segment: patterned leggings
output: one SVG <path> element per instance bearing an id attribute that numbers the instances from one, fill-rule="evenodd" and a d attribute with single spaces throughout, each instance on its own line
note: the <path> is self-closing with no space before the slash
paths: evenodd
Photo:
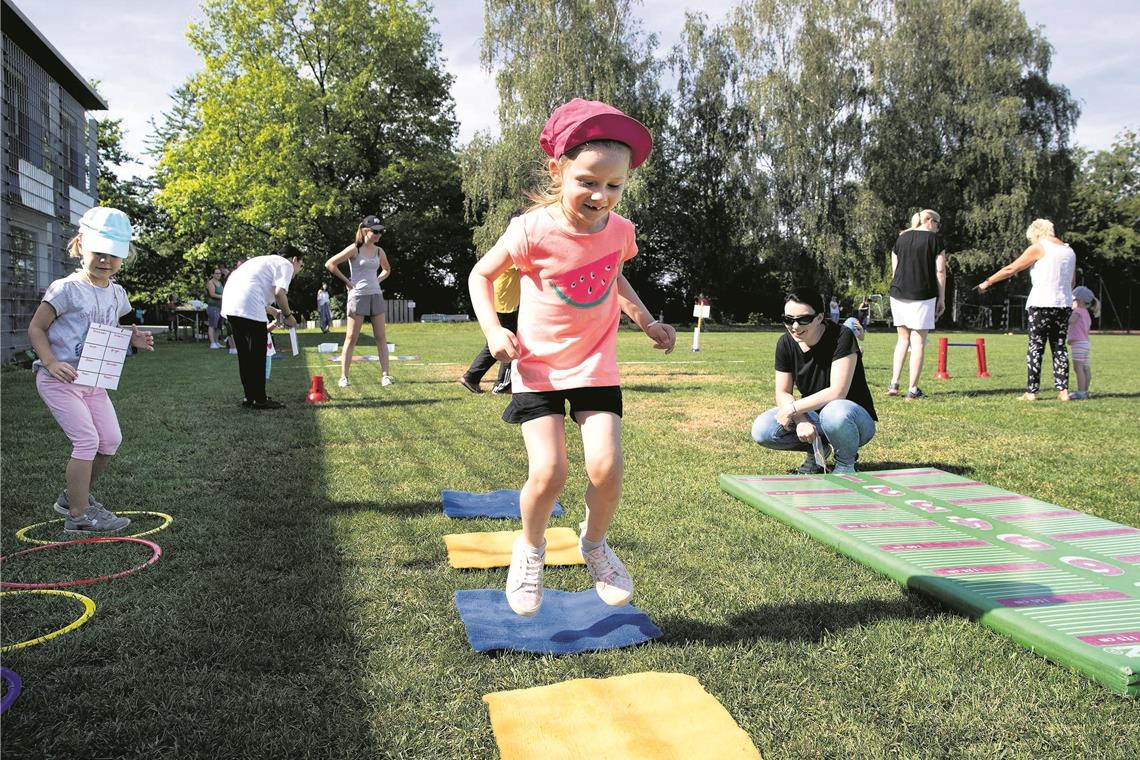
<path id="1" fill-rule="evenodd" d="M 1028 371 L 1027 392 L 1036 394 L 1040 387 L 1040 379 L 1045 343 L 1048 339 L 1052 356 L 1054 386 L 1059 391 L 1067 389 L 1069 376 L 1069 361 L 1065 343 L 1069 319 L 1072 311 L 1071 307 L 1029 307 L 1027 311 L 1029 324 L 1028 337 L 1027 362 Z"/>

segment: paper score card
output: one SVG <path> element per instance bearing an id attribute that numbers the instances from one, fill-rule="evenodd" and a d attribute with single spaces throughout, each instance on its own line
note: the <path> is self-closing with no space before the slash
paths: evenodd
<path id="1" fill-rule="evenodd" d="M 77 377 L 74 382 L 81 385 L 111 389 L 117 389 L 123 366 L 128 355 L 132 331 L 121 327 L 96 323 L 92 323 L 89 328 L 79 360 Z"/>

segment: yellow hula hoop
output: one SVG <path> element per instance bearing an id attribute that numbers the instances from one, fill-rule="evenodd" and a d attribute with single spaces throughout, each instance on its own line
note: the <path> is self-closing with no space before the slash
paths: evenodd
<path id="1" fill-rule="evenodd" d="M 29 640 L 9 645 L 0 646 L 0 653 L 7 652 L 43 643 L 72 631 L 82 625 L 94 615 L 96 608 L 95 602 L 91 598 L 75 592 L 45 589 L 31 590 L 7 591 L 0 592 L 0 598 L 20 594 L 44 594 L 68 597 L 78 600 L 84 605 L 84 611 L 81 616 L 69 624 L 57 630 Z"/>
<path id="2" fill-rule="evenodd" d="M 131 538 L 141 538 L 158 532 L 170 526 L 175 518 L 165 513 L 149 511 L 122 511 L 115 514 L 122 515 L 147 515 L 161 518 L 163 522 L 158 527 L 126 537 Z M 31 538 L 26 534 L 39 527 L 64 522 L 64 518 L 60 518 L 27 526 L 16 531 L 15 535 L 19 541 L 31 544 L 46 545 L 60 543 L 60 541 L 50 541 Z"/>

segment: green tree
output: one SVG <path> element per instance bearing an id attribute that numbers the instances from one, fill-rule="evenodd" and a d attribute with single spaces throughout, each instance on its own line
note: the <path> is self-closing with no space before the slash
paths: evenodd
<path id="1" fill-rule="evenodd" d="M 1069 223 L 1063 237 L 1076 251 L 1082 281 L 1101 293 L 1105 301 L 1105 324 L 1136 326 L 1136 316 L 1128 313 L 1140 279 L 1140 138 L 1135 131 L 1125 130 L 1109 149 L 1081 155 L 1069 209 Z"/>
<path id="2" fill-rule="evenodd" d="M 894 232 L 906 226 L 912 211 L 929 207 L 941 212 L 948 251 L 959 269 L 984 272 L 1010 260 L 1022 249 L 1026 224 L 1035 217 L 1060 218 L 1065 210 L 1073 165 L 1068 139 L 1079 112 L 1065 88 L 1048 81 L 1052 49 L 1039 29 L 1030 28 L 1015 0 L 900 0 L 889 5 L 887 33 L 873 55 L 873 100 L 865 174 L 866 189 L 886 215 L 877 245 L 882 262 L 894 239 Z"/>
<path id="3" fill-rule="evenodd" d="M 192 243 L 185 255 L 198 261 L 232 260 L 268 252 L 285 241 L 298 246 L 320 260 L 348 244 L 362 215 L 373 213 L 383 215 L 387 228 L 382 241 L 394 268 L 385 290 L 392 296 L 414 298 L 422 309 L 448 308 L 455 300 L 454 260 L 470 250 L 470 230 L 463 222 L 458 166 L 453 149 L 456 127 L 449 91 L 451 77 L 441 68 L 439 38 L 432 32 L 428 6 L 413 0 L 207 0 L 203 6 L 204 21 L 191 27 L 189 39 L 206 64 L 176 96 L 175 108 L 157 134 L 159 202 L 172 218 L 176 234 Z M 318 264 L 304 269 L 296 287 L 303 293 L 314 292 L 322 272 Z"/>

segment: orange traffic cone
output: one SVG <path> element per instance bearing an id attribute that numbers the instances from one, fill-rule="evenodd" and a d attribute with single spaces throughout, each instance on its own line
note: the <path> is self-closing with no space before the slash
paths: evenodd
<path id="1" fill-rule="evenodd" d="M 329 400 L 329 396 L 325 388 L 323 375 L 312 376 L 311 386 L 305 399 L 311 403 L 315 403 L 324 402 Z"/>

